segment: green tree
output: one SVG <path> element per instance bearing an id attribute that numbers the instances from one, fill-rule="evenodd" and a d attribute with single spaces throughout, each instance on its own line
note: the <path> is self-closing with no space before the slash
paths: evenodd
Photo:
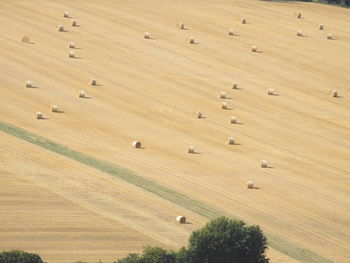
<path id="1" fill-rule="evenodd" d="M 43 263 L 43 262 L 39 255 L 31 253 L 29 253 L 22 251 L 15 250 L 11 251 L 4 251 L 0 253 L 0 263 Z"/>
<path id="2" fill-rule="evenodd" d="M 143 252 L 142 256 L 141 257 L 141 263 L 175 263 L 175 257 L 174 253 L 171 253 L 164 249 L 157 247 L 146 247 Z"/>
<path id="3" fill-rule="evenodd" d="M 113 263 L 140 263 L 140 258 L 139 254 L 131 253 L 130 255 L 129 253 L 126 257 L 115 262 Z"/>

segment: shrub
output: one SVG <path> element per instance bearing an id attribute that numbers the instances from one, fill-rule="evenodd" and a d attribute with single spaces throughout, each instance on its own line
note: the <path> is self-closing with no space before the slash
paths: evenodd
<path id="1" fill-rule="evenodd" d="M 29 253 L 22 251 L 15 250 L 11 251 L 4 251 L 0 253 L 0 263 L 43 263 L 43 262 L 39 255 L 31 253 Z"/>

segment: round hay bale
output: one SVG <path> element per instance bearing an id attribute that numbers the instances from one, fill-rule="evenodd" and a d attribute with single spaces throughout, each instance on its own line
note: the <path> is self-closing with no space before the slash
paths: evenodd
<path id="1" fill-rule="evenodd" d="M 257 52 L 257 48 L 254 44 L 252 47 L 251 45 L 251 51 L 253 52 Z"/>
<path id="2" fill-rule="evenodd" d="M 250 181 L 247 181 L 246 187 L 249 189 L 253 189 L 254 187 L 254 182 L 252 180 L 248 180 Z"/>
<path id="3" fill-rule="evenodd" d="M 318 27 L 319 30 L 323 30 L 324 29 L 324 25 L 323 24 L 319 24 Z"/>
<path id="4" fill-rule="evenodd" d="M 230 136 L 227 138 L 227 144 L 232 145 L 234 144 L 234 137 Z"/>
<path id="5" fill-rule="evenodd" d="M 243 18 L 242 16 L 241 21 L 242 24 L 246 24 L 247 22 L 246 18 L 244 16 Z"/>
<path id="6" fill-rule="evenodd" d="M 179 215 L 181 216 L 177 216 L 176 218 L 176 222 L 180 223 L 181 224 L 185 224 L 186 222 L 186 217 Z"/>
<path id="7" fill-rule="evenodd" d="M 222 102 L 221 107 L 221 109 L 227 109 L 228 107 L 228 106 L 227 102 Z"/>
<path id="8" fill-rule="evenodd" d="M 180 22 L 179 24 L 178 22 L 178 27 L 182 30 L 186 29 L 185 28 L 185 27 L 184 23 Z"/>
<path id="9" fill-rule="evenodd" d="M 330 93 L 331 97 L 338 97 L 338 93 L 337 90 L 331 90 Z"/>
<path id="10" fill-rule="evenodd" d="M 333 38 L 332 34 L 330 32 L 329 34 L 328 32 L 327 37 L 328 40 L 332 40 Z"/>
<path id="11" fill-rule="evenodd" d="M 141 148 L 141 142 L 139 141 L 133 141 L 132 144 L 133 147 L 136 148 Z"/>
<path id="12" fill-rule="evenodd" d="M 272 88 L 268 88 L 267 92 L 269 96 L 270 95 L 274 95 L 274 90 Z"/>
<path id="13" fill-rule="evenodd" d="M 232 82 L 231 86 L 233 90 L 234 89 L 237 89 L 238 87 L 237 83 L 236 82 Z"/>
<path id="14" fill-rule="evenodd" d="M 57 29 L 59 32 L 63 32 L 64 30 L 64 29 L 63 25 L 58 25 Z"/>
<path id="15" fill-rule="evenodd" d="M 79 93 L 79 98 L 85 98 L 86 94 L 85 96 L 85 91 L 84 90 L 80 90 Z"/>
<path id="16" fill-rule="evenodd" d="M 51 105 L 51 111 L 54 112 L 58 112 L 58 106 L 56 105 Z"/>
<path id="17" fill-rule="evenodd" d="M 69 44 L 69 48 L 70 48 L 74 49 L 75 47 L 75 43 L 74 42 L 70 42 Z"/>
<path id="18" fill-rule="evenodd" d="M 77 21 L 75 20 L 71 20 L 71 23 L 70 21 L 71 26 L 77 26 Z"/>
<path id="19" fill-rule="evenodd" d="M 149 39 L 150 38 L 150 34 L 148 32 L 144 32 L 144 37 L 145 39 Z"/>
<path id="20" fill-rule="evenodd" d="M 237 123 L 237 118 L 235 116 L 231 116 L 230 119 L 230 123 L 231 123 L 234 124 L 232 123 Z"/>
<path id="21" fill-rule="evenodd" d="M 26 81 L 25 84 L 26 88 L 32 88 L 32 82 L 30 81 Z"/>
<path id="22" fill-rule="evenodd" d="M 194 153 L 195 151 L 194 146 L 188 146 L 187 152 L 190 153 Z"/>
<path id="23" fill-rule="evenodd" d="M 25 43 L 30 43 L 30 40 L 28 36 L 24 36 L 22 39 L 22 42 Z"/>
<path id="24" fill-rule="evenodd" d="M 196 111 L 195 113 L 195 117 L 200 118 L 202 117 L 202 113 L 200 111 Z"/>
<path id="25" fill-rule="evenodd" d="M 220 93 L 220 98 L 225 99 L 226 97 L 226 92 L 222 91 Z"/>
<path id="26" fill-rule="evenodd" d="M 64 11 L 63 17 L 64 16 L 65 18 L 69 18 L 69 14 L 68 11 Z"/>
<path id="27" fill-rule="evenodd" d="M 267 168 L 268 166 L 268 161 L 266 160 L 262 160 L 261 165 L 262 168 Z"/>
<path id="28" fill-rule="evenodd" d="M 69 54 L 69 58 L 75 58 L 75 53 L 72 51 L 70 51 Z"/>
<path id="29" fill-rule="evenodd" d="M 302 16 L 303 15 L 299 12 L 296 13 L 297 18 L 299 18 L 299 20 Z"/>
<path id="30" fill-rule="evenodd" d="M 43 117 L 43 116 L 42 112 L 36 112 L 36 118 L 38 119 L 42 119 Z"/>
<path id="31" fill-rule="evenodd" d="M 195 42 L 195 39 L 192 37 L 189 38 L 189 43 L 192 44 L 196 43 Z"/>
<path id="32" fill-rule="evenodd" d="M 229 29 L 228 31 L 228 35 L 229 35 L 233 36 L 234 34 L 234 30 L 233 29 Z"/>
<path id="33" fill-rule="evenodd" d="M 97 85 L 97 81 L 94 79 L 90 79 L 88 83 L 89 85 L 96 86 Z"/>
<path id="34" fill-rule="evenodd" d="M 304 36 L 303 35 L 301 30 L 298 30 L 296 34 L 296 35 L 302 37 L 300 36 Z"/>

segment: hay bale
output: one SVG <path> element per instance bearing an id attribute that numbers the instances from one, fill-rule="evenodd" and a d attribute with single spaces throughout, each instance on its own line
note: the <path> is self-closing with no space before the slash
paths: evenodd
<path id="1" fill-rule="evenodd" d="M 319 24 L 318 27 L 319 30 L 323 30 L 324 29 L 324 25 L 323 24 Z"/>
<path id="2" fill-rule="evenodd" d="M 144 37 L 145 39 L 149 39 L 150 38 L 150 34 L 148 32 L 144 32 Z"/>
<path id="3" fill-rule="evenodd" d="M 70 21 L 71 26 L 77 26 L 77 21 L 75 20 L 71 20 L 71 23 Z"/>
<path id="4" fill-rule="evenodd" d="M 26 81 L 25 84 L 26 88 L 32 88 L 32 82 L 30 81 Z"/>
<path id="5" fill-rule="evenodd" d="M 227 109 L 228 107 L 228 106 L 227 102 L 222 102 L 221 107 L 221 109 Z"/>
<path id="6" fill-rule="evenodd" d="M 238 87 L 237 83 L 236 82 L 232 82 L 231 86 L 233 90 L 234 89 L 237 89 Z"/>
<path id="7" fill-rule="evenodd" d="M 54 112 L 58 112 L 58 106 L 56 105 L 51 105 L 51 111 Z"/>
<path id="8" fill-rule="evenodd" d="M 30 43 L 30 40 L 28 36 L 24 36 L 22 39 L 22 42 L 25 43 Z"/>
<path id="9" fill-rule="evenodd" d="M 246 24 L 247 21 L 245 17 L 242 17 L 241 19 L 241 23 L 244 24 Z"/>
<path id="10" fill-rule="evenodd" d="M 234 137 L 230 136 L 227 138 L 227 144 L 232 145 L 234 144 Z"/>
<path id="11" fill-rule="evenodd" d="M 233 29 L 229 29 L 228 31 L 228 35 L 232 35 L 233 37 L 234 34 L 234 30 Z"/>
<path id="12" fill-rule="evenodd" d="M 185 28 L 185 27 L 184 23 L 181 22 L 176 25 L 182 30 L 186 29 Z"/>
<path id="13" fill-rule="evenodd" d="M 59 32 L 63 32 L 64 30 L 64 29 L 63 25 L 58 25 L 57 29 Z"/>
<path id="14" fill-rule="evenodd" d="M 74 49 L 75 47 L 75 43 L 74 42 L 70 42 L 69 44 L 69 48 L 70 48 Z"/>
<path id="15" fill-rule="evenodd" d="M 179 215 L 181 216 L 177 216 L 176 218 L 176 222 L 180 223 L 181 224 L 185 224 L 186 222 L 186 217 Z"/>
<path id="16" fill-rule="evenodd" d="M 262 168 L 267 168 L 268 166 L 268 161 L 266 160 L 262 160 L 261 165 Z"/>
<path id="17" fill-rule="evenodd" d="M 42 119 L 43 117 L 43 116 L 42 112 L 36 112 L 36 118 L 38 119 Z"/>
<path id="18" fill-rule="evenodd" d="M 248 180 L 250 181 L 247 181 L 247 183 L 246 187 L 249 189 L 253 189 L 254 187 L 254 182 L 252 180 Z"/>
<path id="19" fill-rule="evenodd" d="M 96 86 L 97 85 L 97 81 L 94 79 L 90 79 L 88 83 L 88 84 L 92 86 Z"/>
<path id="20" fill-rule="evenodd" d="M 190 153 L 194 153 L 195 152 L 194 147 L 195 146 L 188 146 L 187 152 Z"/>
<path id="21" fill-rule="evenodd" d="M 69 54 L 69 58 L 75 58 L 75 53 L 72 51 L 70 51 Z"/>
<path id="22" fill-rule="evenodd" d="M 298 19 L 302 18 L 302 14 L 299 12 L 296 13 L 297 18 L 300 18 Z"/>
<path id="23" fill-rule="evenodd" d="M 85 96 L 85 91 L 84 90 L 80 90 L 79 93 L 79 98 L 85 98 L 86 94 Z"/>
<path id="24" fill-rule="evenodd" d="M 195 113 L 195 117 L 200 118 L 202 117 L 202 113 L 200 111 L 196 111 Z"/>
<path id="25" fill-rule="evenodd" d="M 333 38 L 332 34 L 330 32 L 329 34 L 328 32 L 327 37 L 328 40 L 332 40 Z"/>
<path id="26" fill-rule="evenodd" d="M 331 90 L 330 93 L 331 97 L 338 97 L 338 93 L 337 90 Z"/>
<path id="27" fill-rule="evenodd" d="M 252 47 L 251 45 L 251 51 L 253 52 L 257 52 L 257 48 L 254 44 Z"/>
<path id="28" fill-rule="evenodd" d="M 298 30 L 296 34 L 296 35 L 302 37 L 300 36 L 304 36 L 303 35 L 301 30 Z"/>
<path id="29" fill-rule="evenodd" d="M 273 88 L 268 88 L 267 92 L 269 96 L 270 95 L 274 95 L 274 91 Z"/>
<path id="30" fill-rule="evenodd" d="M 189 38 L 189 43 L 192 44 L 196 43 L 195 42 L 195 39 L 192 37 Z"/>
<path id="31" fill-rule="evenodd" d="M 133 141 L 132 144 L 133 147 L 136 148 L 141 148 L 141 142 L 139 141 Z"/>
<path id="32" fill-rule="evenodd" d="M 64 11 L 63 17 L 64 16 L 65 18 L 69 18 L 69 14 L 68 11 Z"/>
<path id="33" fill-rule="evenodd" d="M 220 98 L 225 99 L 226 97 L 226 92 L 222 91 L 220 93 Z"/>
<path id="34" fill-rule="evenodd" d="M 235 116 L 231 116 L 230 119 L 230 123 L 231 123 L 234 124 L 232 123 L 237 123 L 237 118 Z"/>

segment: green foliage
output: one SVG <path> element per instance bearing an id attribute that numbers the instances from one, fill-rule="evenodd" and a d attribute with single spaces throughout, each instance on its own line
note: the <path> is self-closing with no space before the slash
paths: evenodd
<path id="1" fill-rule="evenodd" d="M 124 258 L 119 260 L 113 263 L 140 263 L 140 259 L 139 254 L 132 253 L 130 254 Z"/>
<path id="2" fill-rule="evenodd" d="M 0 263 L 43 263 L 43 262 L 39 255 L 31 253 L 29 253 L 22 251 L 15 250 L 11 251 L 4 251 L 0 253 Z"/>

